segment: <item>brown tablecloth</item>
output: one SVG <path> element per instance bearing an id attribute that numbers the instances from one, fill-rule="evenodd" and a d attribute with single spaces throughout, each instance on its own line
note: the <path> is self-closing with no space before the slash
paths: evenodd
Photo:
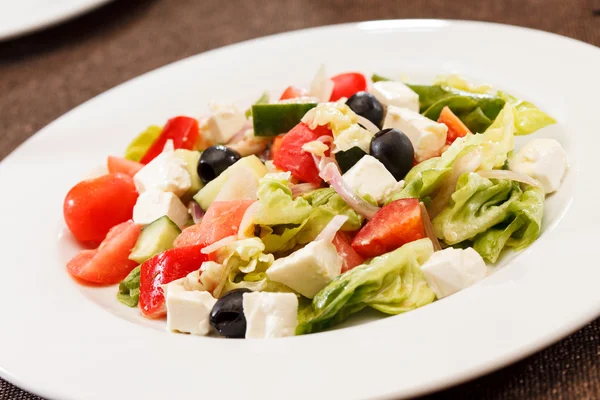
<path id="1" fill-rule="evenodd" d="M 412 0 L 397 1 L 370 0 L 279 0 L 271 1 L 249 0 L 118 0 L 87 15 L 52 29 L 0 44 L 0 160 L 7 155 L 22 142 L 45 125 L 77 105 L 114 86 L 138 75 L 179 59 L 211 49 L 247 39 L 294 29 L 362 20 L 399 18 L 442 18 L 484 20 L 531 27 L 572 37 L 596 45 L 600 45 L 600 17 L 593 14 L 594 2 L 600 12 L 600 0 Z M 600 319 L 578 332 L 549 348 L 514 365 L 476 380 L 434 395 L 443 398 L 508 399 L 600 399 Z M 0 379 L 0 399 L 39 399 Z M 556 62 L 560 63 L 561 54 L 556 54 Z"/>

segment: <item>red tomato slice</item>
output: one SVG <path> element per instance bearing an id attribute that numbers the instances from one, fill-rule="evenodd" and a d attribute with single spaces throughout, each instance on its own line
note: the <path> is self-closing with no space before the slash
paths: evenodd
<path id="1" fill-rule="evenodd" d="M 274 155 L 273 160 L 274 165 L 280 169 L 286 171 L 290 171 L 293 176 L 302 181 L 320 185 L 322 180 L 319 176 L 319 172 L 315 164 L 312 154 L 304 151 L 302 147 L 305 143 L 313 141 L 324 135 L 331 135 L 330 129 L 325 126 L 319 126 L 313 130 L 303 123 L 299 123 L 286 134 L 282 138 L 278 149 Z"/>
<path id="2" fill-rule="evenodd" d="M 67 269 L 71 275 L 87 282 L 102 284 L 112 284 L 120 282 L 137 264 L 136 262 L 128 259 L 141 231 L 141 226 L 136 224 L 132 221 L 127 221 L 112 228 L 104 240 L 98 248 L 94 250 L 84 250 L 77 254 L 67 265 Z"/>
<path id="3" fill-rule="evenodd" d="M 209 257 L 201 252 L 202 246 L 190 246 L 188 247 L 176 248 L 168 250 L 146 261 L 141 265 L 140 282 L 140 296 L 139 303 L 142 313 L 149 318 L 158 318 L 166 315 L 166 309 L 164 293 L 161 285 L 169 283 L 173 281 L 184 277 L 191 272 L 198 270 L 204 261 L 209 261 Z"/>
<path id="4" fill-rule="evenodd" d="M 349 237 L 346 233 L 339 231 L 335 236 L 332 242 L 336 248 L 338 253 L 342 259 L 342 273 L 343 273 L 355 267 L 364 263 L 365 259 L 362 257 L 351 247 Z"/>
<path id="5" fill-rule="evenodd" d="M 200 223 L 187 228 L 177 237 L 174 243 L 174 247 L 183 247 L 195 245 L 208 246 L 226 237 L 237 234 L 243 217 L 246 210 L 255 200 L 238 200 L 234 201 L 215 202 L 211 204 Z"/>
<path id="6" fill-rule="evenodd" d="M 375 215 L 358 233 L 352 243 L 352 247 L 357 253 L 366 258 L 370 258 L 381 255 L 394 250 L 405 244 L 425 237 L 424 228 L 418 199 L 409 198 L 394 201 L 381 208 Z"/>
<path id="7" fill-rule="evenodd" d="M 107 160 L 107 166 L 109 173 L 123 173 L 132 177 L 141 169 L 144 165 L 138 162 L 133 161 L 118 157 L 113 156 L 109 156 Z"/>
<path id="8" fill-rule="evenodd" d="M 288 86 L 282 94 L 279 100 L 283 100 L 295 98 L 306 96 L 308 93 L 308 91 L 294 86 Z"/>
<path id="9" fill-rule="evenodd" d="M 271 146 L 270 152 L 270 156 L 271 160 L 275 157 L 275 155 L 278 151 L 281 145 L 284 135 L 279 135 L 275 137 Z"/>
<path id="10" fill-rule="evenodd" d="M 199 133 L 198 121 L 193 118 L 182 116 L 178 116 L 168 121 L 158 139 L 153 144 L 141 160 L 142 165 L 148 163 L 162 152 L 167 141 L 167 140 L 172 139 L 175 149 L 185 149 L 192 150 L 198 139 Z"/>
<path id="11" fill-rule="evenodd" d="M 138 195 L 133 180 L 130 176 L 120 173 L 112 173 L 93 179 L 80 182 L 69 191 L 65 198 L 63 206 L 64 217 L 68 227 L 78 241 L 99 243 L 104 239 L 111 228 L 132 218 L 133 208 L 137 200 Z"/>
<path id="12" fill-rule="evenodd" d="M 331 78 L 334 83 L 334 86 L 330 101 L 336 101 L 343 97 L 348 98 L 358 92 L 367 90 L 367 81 L 364 75 L 359 73 L 342 73 Z"/>

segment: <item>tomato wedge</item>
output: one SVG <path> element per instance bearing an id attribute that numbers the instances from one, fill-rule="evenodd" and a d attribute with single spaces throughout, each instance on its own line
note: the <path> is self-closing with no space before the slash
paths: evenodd
<path id="1" fill-rule="evenodd" d="M 448 106 L 447 106 L 442 109 L 439 117 L 437 122 L 445 124 L 448 128 L 446 143 L 451 144 L 459 137 L 463 137 L 470 133 L 471 133 L 467 126 L 462 122 L 459 117 L 454 114 Z"/>
<path id="2" fill-rule="evenodd" d="M 282 94 L 279 100 L 283 100 L 295 98 L 306 96 L 308 93 L 308 91 L 294 86 L 288 86 Z"/>
<path id="3" fill-rule="evenodd" d="M 299 123 L 286 134 L 282 138 L 278 148 L 273 157 L 273 162 L 275 166 L 284 171 L 290 171 L 293 176 L 304 182 L 308 182 L 320 185 L 322 180 L 319 176 L 319 172 L 313 158 L 312 154 L 303 150 L 302 146 L 306 143 L 316 140 L 320 137 L 326 135 L 332 136 L 330 129 L 326 126 L 318 126 L 313 130 L 308 127 L 305 123 Z"/>
<path id="4" fill-rule="evenodd" d="M 332 242 L 336 248 L 337 251 L 342 260 L 342 273 L 354 268 L 355 267 L 364 263 L 365 259 L 358 254 L 350 245 L 351 241 L 350 237 L 348 236 L 346 232 L 339 231 L 335 236 Z"/>
<path id="5" fill-rule="evenodd" d="M 72 276 L 90 283 L 105 284 L 112 284 L 120 282 L 137 264 L 136 262 L 128 259 L 141 231 L 141 226 L 136 224 L 131 220 L 113 227 L 104 240 L 98 248 L 93 250 L 84 250 L 77 254 L 67 265 L 67 270 Z"/>
<path id="6" fill-rule="evenodd" d="M 166 309 L 164 293 L 161 285 L 163 285 L 184 277 L 191 272 L 198 270 L 204 261 L 208 261 L 209 257 L 201 252 L 202 246 L 189 246 L 187 247 L 175 248 L 168 250 L 153 257 L 146 261 L 141 266 L 140 279 L 140 295 L 139 304 L 143 315 L 149 318 L 158 318 L 166 315 Z"/>
<path id="7" fill-rule="evenodd" d="M 423 224 L 419 200 L 414 198 L 406 198 L 394 201 L 386 205 L 378 211 L 375 215 L 357 234 L 352 243 L 352 247 L 357 253 L 366 258 L 370 258 L 378 256 L 394 250 L 407 243 L 426 237 Z"/>
<path id="8" fill-rule="evenodd" d="M 118 157 L 113 156 L 109 156 L 107 160 L 107 166 L 109 173 L 123 173 L 132 177 L 141 169 L 144 165 L 138 162 L 133 161 Z"/>
<path id="9" fill-rule="evenodd" d="M 367 90 L 367 81 L 364 75 L 360 73 L 342 73 L 331 78 L 334 83 L 334 87 L 329 101 L 336 101 L 343 97 L 348 98 L 358 92 Z"/>
<path id="10" fill-rule="evenodd" d="M 183 149 L 192 150 L 198 140 L 199 132 L 198 121 L 193 118 L 183 116 L 179 116 L 169 120 L 163 129 L 161 134 L 148 150 L 142 158 L 140 162 L 143 164 L 147 164 L 162 152 L 167 141 L 172 140 L 175 149 Z"/>

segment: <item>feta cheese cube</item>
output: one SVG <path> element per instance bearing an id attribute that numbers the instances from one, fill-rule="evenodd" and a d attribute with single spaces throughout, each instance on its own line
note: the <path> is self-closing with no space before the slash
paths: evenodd
<path id="1" fill-rule="evenodd" d="M 186 167 L 184 160 L 176 156 L 175 151 L 168 151 L 160 154 L 134 175 L 134 182 L 138 193 L 142 194 L 147 191 L 156 191 L 171 192 L 178 197 L 186 193 L 191 186 L 191 177 Z"/>
<path id="2" fill-rule="evenodd" d="M 212 309 L 217 300 L 207 291 L 186 291 L 182 283 L 182 278 L 166 285 L 165 293 L 167 312 L 167 330 L 198 335 L 206 335 L 211 331 L 209 322 Z"/>
<path id="3" fill-rule="evenodd" d="M 342 176 L 345 183 L 353 189 L 361 196 L 369 196 L 380 204 L 385 195 L 396 187 L 397 182 L 393 176 L 380 161 L 369 155 L 364 156 Z"/>
<path id="4" fill-rule="evenodd" d="M 298 299 L 296 295 L 292 293 L 251 292 L 253 293 L 243 293 L 243 309 L 247 325 L 245 338 L 271 338 L 291 336 L 295 335 L 295 331 L 297 323 Z"/>
<path id="5" fill-rule="evenodd" d="M 401 108 L 389 105 L 384 123 L 383 129 L 394 128 L 402 132 L 407 135 L 413 145 L 415 153 L 415 158 L 419 163 L 433 157 L 439 156 L 445 146 L 448 128 L 445 124 L 438 123 L 425 117 L 419 113 L 406 108 Z"/>
<path id="6" fill-rule="evenodd" d="M 227 143 L 233 136 L 244 128 L 247 122 L 244 112 L 238 108 L 236 104 L 218 104 L 214 103 L 210 105 L 211 112 L 211 116 L 201 124 L 201 130 L 204 138 L 212 144 L 220 144 Z"/>
<path id="7" fill-rule="evenodd" d="M 342 261 L 336 250 L 335 246 L 331 243 L 319 240 L 312 242 L 288 256 L 277 260 L 266 271 L 267 275 L 272 281 L 279 282 L 286 285 L 307 298 L 312 298 L 332 280 L 341 273 L 342 265 Z"/>
<path id="8" fill-rule="evenodd" d="M 486 265 L 481 256 L 472 248 L 460 249 L 448 248 L 434 253 L 425 264 L 420 267 L 428 284 L 439 299 L 443 298 L 474 284 L 485 277 L 487 272 Z"/>
<path id="9" fill-rule="evenodd" d="M 515 172 L 527 175 L 541 182 L 546 193 L 551 193 L 557 190 L 559 187 L 568 167 L 566 153 L 558 141 L 546 138 L 539 138 L 531 141 L 524 146 L 519 151 L 509 163 L 509 168 Z"/>
<path id="10" fill-rule="evenodd" d="M 417 112 L 420 110 L 419 101 L 419 95 L 402 82 L 394 81 L 380 81 L 374 83 L 370 91 L 383 105 L 401 107 Z"/>
<path id="11" fill-rule="evenodd" d="M 135 223 L 143 225 L 148 224 L 165 215 L 181 228 L 188 222 L 188 209 L 177 196 L 169 192 L 164 192 L 156 190 L 143 192 L 138 198 L 133 210 L 133 219 Z"/>

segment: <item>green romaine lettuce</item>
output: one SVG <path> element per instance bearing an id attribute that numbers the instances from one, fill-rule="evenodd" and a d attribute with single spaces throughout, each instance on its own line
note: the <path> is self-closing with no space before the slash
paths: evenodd
<path id="1" fill-rule="evenodd" d="M 539 235 L 541 229 L 541 225 L 544 209 L 544 201 L 545 195 L 542 189 L 531 187 L 523 192 L 519 199 L 511 203 L 509 207 L 509 212 L 515 217 L 508 223 L 504 223 L 494 227 L 479 235 L 474 240 L 473 247 L 483 258 L 492 263 L 496 262 L 502 250 L 505 246 L 514 248 L 516 251 L 524 249 L 535 241 Z"/>
<path id="2" fill-rule="evenodd" d="M 557 121 L 539 109 L 533 104 L 524 100 L 520 100 L 504 92 L 499 91 L 498 95 L 508 103 L 514 106 L 516 110 L 515 119 L 516 135 L 527 135 L 549 125 L 557 123 L 555 122 Z"/>
<path id="3" fill-rule="evenodd" d="M 282 176 L 267 176 L 261 180 L 258 191 L 259 209 L 254 218 L 254 224 L 260 227 L 260 237 L 266 247 L 265 252 L 270 253 L 288 251 L 299 245 L 303 245 L 315 239 L 320 232 L 331 220 L 334 216 L 340 214 L 349 216 L 341 230 L 351 231 L 360 229 L 362 222 L 362 217 L 346 204 L 340 196 L 331 188 L 318 189 L 304 196 L 293 199 L 290 190 Z"/>
<path id="4" fill-rule="evenodd" d="M 465 173 L 459 179 L 456 186 L 456 190 L 452 195 L 450 202 L 432 222 L 436 235 L 450 246 L 475 237 L 507 219 L 510 214 L 510 205 L 518 199 L 522 192 L 517 183 L 505 180 L 492 180 L 482 177 L 476 173 Z"/>
<path id="5" fill-rule="evenodd" d="M 141 267 L 139 265 L 130 272 L 124 280 L 120 282 L 118 291 L 117 295 L 117 299 L 122 303 L 130 307 L 136 307 L 139 301 L 140 289 L 139 290 L 140 283 L 140 279 Z"/>
<path id="6" fill-rule="evenodd" d="M 433 245 L 429 239 L 422 239 L 407 244 L 396 250 L 373 259 L 337 277 L 316 295 L 311 303 L 301 308 L 298 318 L 297 334 L 302 334 L 321 331 L 344 320 L 350 315 L 366 307 L 370 307 L 389 314 L 397 314 L 417 308 L 430 303 L 435 300 L 435 294 L 428 286 L 420 269 L 421 265 L 426 262 L 433 252 Z"/>
<path id="7" fill-rule="evenodd" d="M 149 126 L 145 131 L 141 133 L 135 138 L 131 142 L 128 146 L 125 152 L 125 158 L 134 161 L 139 162 L 143 157 L 162 132 L 162 128 L 158 126 Z"/>

